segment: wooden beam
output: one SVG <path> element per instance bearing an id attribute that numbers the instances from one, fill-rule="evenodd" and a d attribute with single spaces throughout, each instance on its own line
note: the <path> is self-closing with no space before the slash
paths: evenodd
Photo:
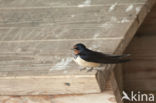
<path id="1" fill-rule="evenodd" d="M 113 72 L 111 72 L 109 77 L 107 81 L 105 83 L 106 86 L 104 92 L 100 93 L 84 94 L 69 94 L 57 95 L 41 96 L 37 95 L 39 96 L 0 96 L 0 101 L 3 102 L 12 102 L 10 101 L 19 102 L 24 101 L 26 103 L 37 103 L 35 102 L 39 101 L 43 103 L 52 103 L 50 102 L 57 103 L 81 103 L 79 102 L 84 103 L 99 103 L 103 102 L 110 103 L 122 103 L 120 96 L 117 80 L 116 82 L 116 78 Z M 91 82 L 87 82 L 89 89 L 91 85 L 89 85 L 90 83 Z M 121 69 L 120 66 L 117 68 L 114 69 Z M 49 87 L 51 84 L 50 85 L 47 84 Z M 36 81 L 35 78 L 34 81 Z M 118 81 L 120 81 L 119 78 Z M 77 81 L 76 81 L 74 82 L 79 82 Z M 94 85 L 93 82 L 92 85 Z M 85 87 L 84 90 L 85 92 Z M 58 79 L 57 80 L 58 82 Z"/>
<path id="2" fill-rule="evenodd" d="M 49 96 L 0 96 L 0 100 L 2 103 L 5 102 L 9 102 L 20 103 L 24 101 L 26 103 L 31 103 L 29 102 L 34 103 L 38 102 L 47 103 L 52 103 L 50 102 L 55 103 L 98 103 L 102 102 L 111 103 L 117 103 L 113 94 L 113 92 L 107 91 L 103 92 L 105 93 L 97 94 L 93 94 L 81 95 L 83 94 L 76 95 L 72 94 L 74 95 L 65 95 Z"/>
<path id="3" fill-rule="evenodd" d="M 0 64 L 0 83 L 1 81 L 0 88 L 1 86 L 0 93 L 2 95 L 28 95 L 51 94 L 69 94 L 73 93 L 77 94 L 82 93 L 99 93 L 108 89 L 107 85 L 106 80 L 111 75 L 109 75 L 115 66 L 116 65 L 111 65 L 108 69 L 103 67 L 103 72 L 97 72 L 95 71 L 88 73 L 84 71 L 82 72 L 79 71 L 77 65 L 72 62 L 70 54 L 71 54 L 70 48 L 75 44 L 81 42 L 85 44 L 91 49 L 104 52 L 109 53 L 121 54 L 124 50 L 134 35 L 137 29 L 147 14 L 153 4 L 153 0 L 145 1 L 141 3 L 137 0 L 136 3 L 128 4 L 120 3 L 116 5 L 114 0 L 113 1 L 112 5 L 100 6 L 89 6 L 82 8 L 76 7 L 66 8 L 68 7 L 32 8 L 1 8 L 0 22 L 1 30 L 8 30 L 1 36 L 3 37 L 0 42 Z M 54 25 L 49 27 L 52 28 L 58 25 L 54 34 L 61 31 L 60 35 L 65 35 L 48 39 L 45 34 L 38 36 L 37 30 L 30 32 L 27 36 L 18 35 L 22 33 L 17 34 L 18 27 L 22 28 L 21 32 L 26 29 L 23 34 L 23 35 L 27 34 L 28 28 L 36 28 L 41 29 L 50 25 Z M 83 34 L 78 38 L 73 36 L 72 38 L 68 38 L 68 34 L 66 37 L 66 31 L 62 31 L 62 24 L 66 28 L 81 28 L 85 32 L 86 28 L 93 29 L 97 29 L 98 33 L 100 31 L 99 37 L 89 35 L 85 37 Z M 115 31 L 111 30 L 113 29 L 111 25 L 122 27 L 127 24 L 123 30 L 114 29 Z M 76 18 L 72 19 L 68 17 L 74 12 L 78 13 Z M 117 89 L 117 95 L 119 95 L 119 89 L 115 79 L 113 84 Z M 103 28 L 107 31 L 114 31 L 107 35 L 106 36 L 107 32 L 103 32 Z M 116 33 L 111 35 L 116 37 L 108 37 L 112 33 Z M 15 31 L 11 31 L 13 27 Z M 80 34 L 84 33 L 81 30 Z M 30 38 L 32 34 L 33 39 Z M 126 0 L 125 3 L 130 1 Z M 109 9 L 112 9 L 111 13 Z M 66 16 L 62 16 L 63 13 Z M 14 36 L 10 36 L 12 33 Z M 37 34 L 34 37 L 33 34 Z M 101 2 L 104 0 L 100 0 Z"/>
<path id="4" fill-rule="evenodd" d="M 146 1 L 148 0 L 132 0 L 134 1 L 128 0 L 121 0 L 117 1 L 111 0 L 93 0 L 87 4 L 86 5 L 84 0 L 77 0 L 75 1 L 71 0 L 65 1 L 67 0 L 46 0 L 43 2 L 42 0 L 38 0 L 34 1 L 33 0 L 25 1 L 23 0 L 22 2 L 19 0 L 13 0 L 15 1 L 10 0 L 6 1 L 7 0 L 1 0 L 0 7 L 1 8 L 38 8 L 53 7 L 81 7 L 85 6 L 83 7 L 90 5 L 88 6 L 103 5 L 114 5 L 115 3 L 124 4 L 141 4 L 145 2 Z"/>

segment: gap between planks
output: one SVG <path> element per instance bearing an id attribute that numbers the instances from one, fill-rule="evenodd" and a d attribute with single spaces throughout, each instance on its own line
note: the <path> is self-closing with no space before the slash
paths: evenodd
<path id="1" fill-rule="evenodd" d="M 114 5 L 112 4 L 105 4 L 103 5 L 88 5 L 83 7 L 79 7 L 79 5 L 71 6 L 49 6 L 43 7 L 45 6 L 31 7 L 10 7 L 4 8 L 6 7 L 0 8 L 0 10 L 4 10 L 15 9 L 43 9 L 47 8 L 45 9 L 50 8 L 79 8 L 92 7 L 103 7 L 101 6 L 105 7 Z M 131 3 L 119 3 L 118 2 L 117 6 L 127 5 L 131 5 L 129 4 Z M 142 5 L 146 3 L 132 3 L 131 4 L 135 5 Z"/>
<path id="2" fill-rule="evenodd" d="M 28 79 L 26 78 L 30 79 L 28 78 L 34 79 L 39 78 L 37 79 L 41 78 L 43 79 L 46 78 L 54 78 L 52 79 L 59 78 L 70 78 L 72 77 L 77 78 L 81 78 L 81 77 L 85 78 L 83 77 L 88 78 L 86 77 L 91 78 L 93 77 L 94 79 L 95 75 L 96 74 L 92 74 L 90 75 L 68 75 L 64 76 L 66 75 L 62 76 L 63 75 L 55 76 L 48 76 L 50 75 L 46 76 L 16 76 L 4 77 L 0 77 L 0 79 Z"/>
<path id="3" fill-rule="evenodd" d="M 0 43 L 3 42 L 8 42 L 6 43 L 13 42 L 41 42 L 54 41 L 69 41 L 82 40 L 122 40 L 125 38 L 123 37 L 108 37 L 104 38 L 95 38 L 81 39 L 83 38 L 79 39 L 57 39 L 43 40 L 20 40 L 16 41 L 18 40 L 12 41 L 0 41 Z"/>

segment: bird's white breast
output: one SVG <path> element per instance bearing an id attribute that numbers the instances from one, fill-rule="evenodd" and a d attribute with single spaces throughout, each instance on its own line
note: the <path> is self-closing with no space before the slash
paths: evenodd
<path id="1" fill-rule="evenodd" d="M 79 65 L 85 67 L 97 67 L 101 65 L 99 63 L 89 62 L 88 62 L 84 60 L 79 56 L 78 55 L 75 59 L 74 57 L 74 61 Z"/>

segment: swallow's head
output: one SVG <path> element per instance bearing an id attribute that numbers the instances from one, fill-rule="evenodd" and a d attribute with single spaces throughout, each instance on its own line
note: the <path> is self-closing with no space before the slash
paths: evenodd
<path id="1" fill-rule="evenodd" d="M 77 43 L 79 44 L 74 45 L 72 49 L 73 51 L 74 49 L 74 54 L 78 55 L 80 53 L 86 49 L 85 45 L 81 43 Z"/>

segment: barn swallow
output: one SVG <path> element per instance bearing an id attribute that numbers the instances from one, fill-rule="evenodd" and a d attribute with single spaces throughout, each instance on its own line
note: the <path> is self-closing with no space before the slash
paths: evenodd
<path id="1" fill-rule="evenodd" d="M 79 43 L 75 45 L 74 45 L 72 49 L 74 52 L 74 61 L 79 65 L 85 68 L 81 69 L 82 70 L 86 68 L 91 68 L 87 71 L 92 71 L 94 67 L 99 67 L 103 65 L 101 64 L 112 64 L 123 63 L 128 61 L 130 60 L 125 58 L 129 56 L 129 54 L 117 55 L 109 54 L 105 54 L 101 52 L 99 52 L 93 51 L 87 48 L 84 44 L 80 43 Z"/>

